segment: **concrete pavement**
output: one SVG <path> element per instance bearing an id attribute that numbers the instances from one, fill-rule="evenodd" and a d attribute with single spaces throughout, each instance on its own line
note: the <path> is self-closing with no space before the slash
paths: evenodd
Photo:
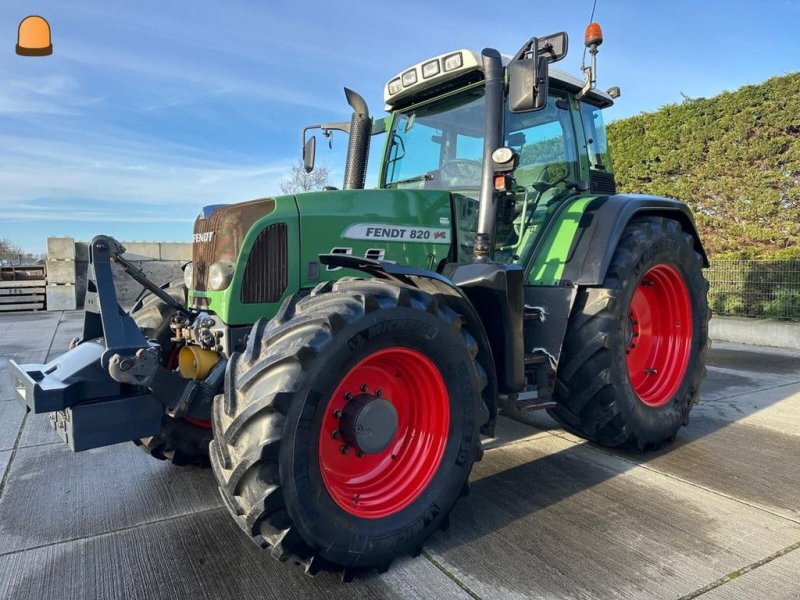
<path id="1" fill-rule="evenodd" d="M 471 495 L 457 504 L 449 531 L 434 535 L 420 558 L 400 560 L 387 575 L 375 574 L 346 585 L 329 574 L 308 579 L 299 569 L 277 563 L 254 546 L 227 517 L 209 471 L 177 468 L 152 459 L 129 443 L 73 455 L 50 430 L 45 415 L 26 415 L 14 400 L 4 371 L 6 359 L 35 363 L 62 353 L 81 327 L 81 312 L 0 315 L 0 598 L 409 598 L 610 598 L 800 598 L 800 494 L 800 353 L 717 343 L 712 349 L 701 401 L 675 443 L 659 452 L 644 454 L 595 447 L 565 432 L 544 414 L 536 415 L 531 426 L 501 418 L 496 439 L 487 441 L 487 455 L 473 470 Z"/>

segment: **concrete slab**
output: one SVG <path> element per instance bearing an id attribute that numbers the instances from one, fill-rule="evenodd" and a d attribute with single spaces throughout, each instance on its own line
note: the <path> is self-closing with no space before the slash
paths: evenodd
<path id="1" fill-rule="evenodd" d="M 233 523 L 222 508 L 138 527 L 108 535 L 83 539 L 29 551 L 0 556 L 0 597 L 18 600 L 49 598 L 206 598 L 239 600 L 243 598 L 286 599 L 324 598 L 328 600 L 360 598 L 435 599 L 471 598 L 455 583 L 426 559 L 399 561 L 390 572 L 381 576 L 375 575 L 343 585 L 331 574 L 322 574 L 314 578 L 305 577 L 299 568 L 279 563 L 252 544 Z"/>
<path id="2" fill-rule="evenodd" d="M 25 410 L 17 401 L 0 403 L 0 451 L 13 449 L 21 427 L 25 414 Z"/>
<path id="3" fill-rule="evenodd" d="M 73 454 L 65 445 L 59 444 L 17 449 L 0 502 L 0 547 L 4 553 L 107 532 L 216 507 L 221 505 L 212 473 L 205 469 L 179 468 L 152 458 L 130 443 Z"/>
<path id="4" fill-rule="evenodd" d="M 14 391 L 11 384 L 8 359 L 0 356 L 0 402 L 14 401 L 15 399 Z"/>
<path id="5" fill-rule="evenodd" d="M 692 411 L 689 426 L 681 430 L 676 443 L 656 453 L 644 454 L 633 452 L 610 451 L 649 468 L 698 484 L 800 521 L 800 469 L 793 458 L 800 455 L 800 352 L 756 350 L 728 344 L 715 348 L 710 357 L 709 374 L 702 390 L 701 401 Z"/>
<path id="6" fill-rule="evenodd" d="M 800 573 L 800 549 L 796 549 L 790 552 L 754 569 L 742 574 L 736 573 L 731 574 L 732 579 L 716 588 L 702 595 L 703 600 L 727 600 L 733 598 L 744 600 L 796 600 L 800 595 L 800 582 L 798 582 L 798 573 Z"/>
<path id="7" fill-rule="evenodd" d="M 30 413 L 24 423 L 17 445 L 18 448 L 38 446 L 49 444 L 64 444 L 61 439 L 51 427 L 48 414 L 36 414 Z"/>
<path id="8" fill-rule="evenodd" d="M 62 314 L 57 326 L 57 328 L 50 345 L 49 352 L 46 358 L 48 362 L 67 351 L 71 340 L 82 335 L 84 314 L 83 311 L 66 311 Z"/>
<path id="9" fill-rule="evenodd" d="M 12 454 L 12 450 L 8 450 L 4 451 L 0 451 L 0 481 L 1 483 L 5 475 L 6 470 Z"/>
<path id="10" fill-rule="evenodd" d="M 0 314 L 0 357 L 7 359 L 13 359 L 20 363 L 36 363 L 43 362 L 48 350 L 61 314 L 56 312 L 50 313 L 30 313 Z"/>
<path id="11" fill-rule="evenodd" d="M 434 537 L 428 553 L 481 598 L 540 597 L 675 597 L 686 594 L 730 572 L 800 540 L 800 524 L 649 470 L 634 467 L 628 462 L 603 453 L 587 445 L 578 445 L 554 435 L 542 435 L 531 441 L 488 451 L 483 461 L 474 470 L 472 494 L 455 507 L 450 532 Z"/>

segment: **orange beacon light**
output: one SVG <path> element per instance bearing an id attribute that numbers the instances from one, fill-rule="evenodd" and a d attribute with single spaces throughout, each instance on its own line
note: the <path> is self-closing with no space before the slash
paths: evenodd
<path id="1" fill-rule="evenodd" d="M 47 21 L 43 18 L 39 16 L 28 16 L 21 21 L 18 30 L 18 38 L 16 48 L 16 54 L 23 56 L 44 56 L 51 55 L 53 51 L 50 27 Z"/>

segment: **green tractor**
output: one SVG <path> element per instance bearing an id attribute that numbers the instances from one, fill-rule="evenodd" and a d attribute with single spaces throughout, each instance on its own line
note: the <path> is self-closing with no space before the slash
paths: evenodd
<path id="1" fill-rule="evenodd" d="M 617 194 L 601 115 L 619 93 L 595 88 L 595 55 L 602 38 L 595 25 L 586 38 L 592 61 L 582 80 L 550 68 L 568 51 L 566 33 L 528 40 L 512 58 L 492 50 L 451 52 L 414 65 L 385 84 L 386 118 L 372 119 L 361 96 L 346 89 L 352 121 L 317 125 L 327 135 L 338 129 L 350 134 L 343 188 L 203 208 L 195 223 L 193 261 L 185 270 L 185 281 L 158 287 L 124 259 L 124 247 L 106 235 L 92 240 L 83 335 L 66 354 L 46 365 L 12 365 L 19 400 L 35 412 L 48 412 L 56 429 L 75 451 L 132 440 L 153 456 L 183 465 L 211 465 L 227 508 L 246 534 L 275 558 L 303 564 L 307 573 L 339 569 L 347 579 L 363 568 L 385 569 L 401 554 L 417 555 L 432 532 L 447 526 L 454 503 L 467 493 L 471 467 L 482 456 L 481 435 L 492 436 L 499 410 L 523 420 L 531 411 L 545 409 L 570 432 L 602 445 L 653 449 L 674 438 L 698 398 L 708 341 L 707 260 L 689 209 L 679 201 L 658 197 Z M 149 291 L 129 313 L 119 309 L 112 278 L 115 262 Z M 377 189 L 363 189 L 371 136 L 386 136 Z M 304 130 L 303 143 L 306 170 L 313 170 L 315 141 Z"/>

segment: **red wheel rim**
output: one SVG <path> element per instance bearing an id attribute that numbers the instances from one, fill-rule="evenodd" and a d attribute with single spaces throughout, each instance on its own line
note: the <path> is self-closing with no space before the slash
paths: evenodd
<path id="1" fill-rule="evenodd" d="M 319 441 L 319 463 L 324 484 L 332 499 L 346 512 L 362 518 L 380 518 L 396 513 L 411 504 L 425 489 L 435 474 L 444 453 L 450 422 L 449 396 L 438 368 L 424 355 L 411 349 L 395 347 L 375 352 L 358 363 L 346 374 L 328 402 L 322 424 Z M 349 398 L 360 393 L 370 393 L 390 401 L 397 413 L 397 430 L 387 448 L 375 454 L 362 454 L 339 437 L 340 417 Z"/>
<path id="2" fill-rule="evenodd" d="M 639 282 L 632 298 L 629 311 L 630 327 L 626 358 L 629 377 L 634 390 L 643 403 L 652 407 L 659 407 L 670 401 L 677 391 L 686 373 L 691 352 L 692 330 L 692 309 L 687 287 L 682 276 L 673 266 L 660 264 L 651 268 Z"/>

